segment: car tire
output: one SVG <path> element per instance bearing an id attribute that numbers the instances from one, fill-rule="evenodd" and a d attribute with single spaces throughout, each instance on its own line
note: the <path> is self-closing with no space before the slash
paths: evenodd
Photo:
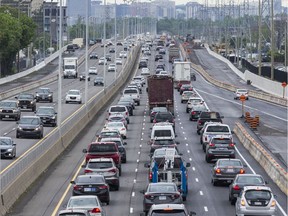
<path id="1" fill-rule="evenodd" d="M 186 109 L 186 113 L 189 113 L 189 111 L 190 110 Z"/>
<path id="2" fill-rule="evenodd" d="M 123 175 L 122 174 L 122 168 L 119 168 L 119 176 Z"/>
<path id="3" fill-rule="evenodd" d="M 206 145 L 204 144 L 202 144 L 202 148 L 205 153 L 206 153 Z"/>
<path id="4" fill-rule="evenodd" d="M 32 107 L 32 112 L 35 112 L 36 110 L 36 106 Z"/>
<path id="5" fill-rule="evenodd" d="M 65 101 L 66 104 L 68 104 L 68 101 Z"/>
<path id="6" fill-rule="evenodd" d="M 205 159 L 207 163 L 210 163 L 211 162 L 211 158 L 208 157 L 206 153 Z"/>
<path id="7" fill-rule="evenodd" d="M 20 138 L 20 134 L 18 133 L 16 133 L 16 138 Z"/>
<path id="8" fill-rule="evenodd" d="M 230 199 L 230 203 L 231 205 L 235 205 L 236 201 L 235 199 Z"/>
<path id="9" fill-rule="evenodd" d="M 123 159 L 122 163 L 127 163 L 127 159 L 125 159 L 127 158 Z"/>
<path id="10" fill-rule="evenodd" d="M 140 102 L 141 101 L 137 102 L 137 105 L 140 106 Z"/>
<path id="11" fill-rule="evenodd" d="M 183 196 L 182 199 L 184 201 L 186 201 L 186 196 Z"/>
<path id="12" fill-rule="evenodd" d="M 53 103 L 53 98 L 51 98 L 50 103 Z"/>
<path id="13" fill-rule="evenodd" d="M 114 191 L 119 191 L 120 185 L 120 183 L 117 184 L 119 185 L 116 185 L 114 189 L 116 190 Z"/>
<path id="14" fill-rule="evenodd" d="M 82 104 L 82 101 L 77 102 L 80 104 Z"/>
<path id="15" fill-rule="evenodd" d="M 213 180 L 212 178 L 211 182 L 212 181 L 213 186 L 217 186 L 217 182 L 218 184 L 217 180 Z"/>
<path id="16" fill-rule="evenodd" d="M 200 131 L 198 130 L 197 129 L 197 134 L 200 135 Z"/>
<path id="17" fill-rule="evenodd" d="M 181 103 L 183 103 L 183 100 L 181 100 Z"/>

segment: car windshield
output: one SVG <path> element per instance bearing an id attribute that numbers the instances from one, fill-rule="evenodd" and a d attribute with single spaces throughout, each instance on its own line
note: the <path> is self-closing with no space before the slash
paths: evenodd
<path id="1" fill-rule="evenodd" d="M 88 164 L 88 168 L 95 169 L 104 169 L 113 167 L 113 165 L 111 161 L 104 162 L 100 162 L 100 161 L 98 162 L 89 162 Z"/>
<path id="2" fill-rule="evenodd" d="M 201 114 L 201 118 L 217 119 L 221 118 L 220 117 L 220 114 L 217 112 L 202 112 Z"/>
<path id="3" fill-rule="evenodd" d="M 244 184 L 250 185 L 248 184 L 254 185 L 265 184 L 264 180 L 261 177 L 257 176 L 240 176 L 242 175 L 238 176 L 237 181 L 237 183 Z"/>
<path id="4" fill-rule="evenodd" d="M 168 113 L 164 113 L 160 112 L 155 116 L 155 120 L 158 122 L 170 121 L 169 122 L 173 121 L 173 117 L 172 114 Z"/>
<path id="5" fill-rule="evenodd" d="M 184 90 L 183 95 L 185 96 L 189 96 L 194 94 L 194 92 L 185 92 Z"/>
<path id="6" fill-rule="evenodd" d="M 18 99 L 31 99 L 29 100 L 33 99 L 33 95 L 31 94 L 19 94 Z"/>
<path id="7" fill-rule="evenodd" d="M 203 100 L 199 98 L 195 98 L 193 99 L 189 99 L 189 102 L 192 103 L 196 104 L 197 103 L 201 103 L 202 101 Z"/>
<path id="8" fill-rule="evenodd" d="M 118 127 L 116 128 L 120 127 L 123 127 L 123 123 L 121 122 L 109 122 L 107 125 L 107 127 Z"/>
<path id="9" fill-rule="evenodd" d="M 243 89 L 245 90 L 239 89 L 236 91 L 239 93 L 247 93 L 247 90 Z"/>
<path id="10" fill-rule="evenodd" d="M 54 114 L 55 112 L 53 108 L 38 108 L 37 112 L 35 113 L 38 114 L 38 113 L 45 114 Z"/>
<path id="11" fill-rule="evenodd" d="M 80 92 L 75 90 L 71 90 L 67 93 L 70 95 L 80 95 Z"/>
<path id="12" fill-rule="evenodd" d="M 90 67 L 90 70 L 96 70 L 96 67 Z"/>
<path id="13" fill-rule="evenodd" d="M 17 103 L 16 102 L 12 102 L 8 101 L 10 102 L 6 101 L 2 101 L 1 103 L 0 101 L 0 107 L 13 107 L 11 108 L 16 107 L 17 107 Z"/>
<path id="14" fill-rule="evenodd" d="M 73 197 L 72 199 L 70 199 L 67 205 L 67 209 L 72 208 L 76 207 L 76 208 L 87 206 L 99 206 L 99 204 L 96 198 L 92 197 L 91 198 L 89 197 L 81 198 L 81 196 L 77 197 Z"/>
<path id="15" fill-rule="evenodd" d="M 21 118 L 19 122 L 19 124 L 25 124 L 34 125 L 38 125 L 40 123 L 38 118 Z"/>
<path id="16" fill-rule="evenodd" d="M 154 135 L 154 137 L 171 137 L 172 136 L 171 131 L 172 130 L 155 130 Z"/>
<path id="17" fill-rule="evenodd" d="M 156 145 L 171 145 L 175 144 L 174 140 L 155 140 L 154 143 Z"/>
<path id="18" fill-rule="evenodd" d="M 4 138 L 0 138 L 0 145 L 3 146 L 8 146 L 12 145 L 12 140 L 10 139 Z"/>
<path id="19" fill-rule="evenodd" d="M 49 91 L 51 90 L 47 89 L 41 88 L 43 89 L 39 89 L 38 88 L 37 93 L 43 93 L 48 94 L 51 92 Z"/>
<path id="20" fill-rule="evenodd" d="M 124 94 L 137 94 L 138 93 L 136 89 L 126 89 L 124 92 Z"/>
<path id="21" fill-rule="evenodd" d="M 228 166 L 241 166 L 242 168 L 242 163 L 240 161 L 236 160 L 218 160 L 218 166 L 225 166 L 223 167 Z"/>
<path id="22" fill-rule="evenodd" d="M 228 126 L 213 125 L 209 125 L 211 126 L 208 126 L 206 132 L 220 132 L 229 133 L 230 131 Z"/>
<path id="23" fill-rule="evenodd" d="M 117 152 L 116 146 L 113 144 L 109 144 L 105 143 L 107 144 L 95 144 L 90 145 L 89 152 Z"/>
<path id="24" fill-rule="evenodd" d="M 152 214 L 150 215 L 153 216 L 171 216 L 169 215 L 174 216 L 187 216 L 184 211 L 185 210 L 181 210 L 171 209 L 166 210 L 162 209 L 164 210 L 153 210 Z"/>
<path id="25" fill-rule="evenodd" d="M 148 187 L 148 192 L 169 192 L 174 193 L 172 192 L 177 192 L 177 187 L 176 189 L 175 185 L 159 184 L 153 184 Z"/>
<path id="26" fill-rule="evenodd" d="M 162 157 L 158 158 L 154 158 L 154 161 L 158 164 L 158 168 L 164 168 L 165 162 L 165 157 Z M 182 159 L 180 158 L 174 158 L 174 168 L 180 168 L 182 163 Z"/>
<path id="27" fill-rule="evenodd" d="M 104 80 L 103 79 L 102 77 L 96 77 L 95 80 L 100 81 Z"/>
<path id="28" fill-rule="evenodd" d="M 119 106 L 115 106 L 117 107 L 112 107 L 110 108 L 110 112 L 125 112 L 126 110 L 124 106 L 123 107 Z"/>
<path id="29" fill-rule="evenodd" d="M 230 144 L 231 143 L 231 139 L 229 138 L 214 138 L 212 141 L 212 143 L 217 144 Z"/>
<path id="30" fill-rule="evenodd" d="M 245 198 L 249 200 L 270 200 L 271 198 L 271 192 L 267 190 L 247 190 L 245 194 Z"/>
<path id="31" fill-rule="evenodd" d="M 116 121 L 122 121 L 123 119 L 123 117 L 110 117 L 109 120 L 109 121 L 113 122 L 114 121 L 118 122 Z"/>
<path id="32" fill-rule="evenodd" d="M 165 107 L 156 107 L 152 109 L 152 112 L 167 112 L 167 108 Z"/>

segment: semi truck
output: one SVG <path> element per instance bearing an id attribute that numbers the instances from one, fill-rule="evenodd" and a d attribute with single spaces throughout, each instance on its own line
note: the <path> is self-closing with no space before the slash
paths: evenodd
<path id="1" fill-rule="evenodd" d="M 169 62 L 171 63 L 173 62 L 173 58 L 174 59 L 180 58 L 179 47 L 174 46 L 170 46 L 172 47 L 169 47 L 168 52 L 169 50 Z"/>
<path id="2" fill-rule="evenodd" d="M 76 57 L 66 57 L 68 58 L 63 58 L 63 75 L 64 79 L 67 78 L 71 77 L 76 78 L 78 77 L 78 58 Z"/>
<path id="3" fill-rule="evenodd" d="M 152 75 L 147 77 L 148 88 L 147 90 L 148 94 L 149 106 L 150 111 L 155 107 L 166 107 L 168 111 L 170 111 L 173 115 L 174 113 L 174 97 L 173 78 L 170 76 L 162 76 Z"/>
<path id="4" fill-rule="evenodd" d="M 192 82 L 191 81 L 191 63 L 189 62 L 176 62 L 172 65 L 174 66 L 174 70 L 173 74 L 174 78 L 174 88 L 178 89 L 179 88 L 180 88 L 182 83 L 184 84 Z"/>

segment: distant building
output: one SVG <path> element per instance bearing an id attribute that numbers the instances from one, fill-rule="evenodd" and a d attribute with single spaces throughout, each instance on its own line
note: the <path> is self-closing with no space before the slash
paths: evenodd
<path id="1" fill-rule="evenodd" d="M 188 2 L 186 5 L 186 19 L 191 19 L 191 18 L 193 19 L 200 18 L 202 10 L 203 10 L 204 6 L 200 4 L 197 2 Z"/>

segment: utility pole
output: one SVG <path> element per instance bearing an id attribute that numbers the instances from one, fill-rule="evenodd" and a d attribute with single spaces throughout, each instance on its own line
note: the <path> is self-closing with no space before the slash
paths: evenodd
<path id="1" fill-rule="evenodd" d="M 258 75 L 261 76 L 261 72 L 262 62 L 261 64 L 262 59 L 261 52 L 262 54 L 261 45 L 262 39 L 261 41 L 262 33 L 262 26 L 261 28 L 262 22 L 262 15 L 261 10 L 262 12 L 261 8 L 262 4 L 261 6 L 261 0 L 259 0 L 258 13 L 259 11 L 258 18 L 258 65 L 259 63 L 258 70 Z"/>
<path id="2" fill-rule="evenodd" d="M 274 29 L 274 4 L 273 0 L 271 0 L 271 18 L 270 16 L 271 20 L 271 80 L 274 80 L 274 52 L 275 48 Z"/>

